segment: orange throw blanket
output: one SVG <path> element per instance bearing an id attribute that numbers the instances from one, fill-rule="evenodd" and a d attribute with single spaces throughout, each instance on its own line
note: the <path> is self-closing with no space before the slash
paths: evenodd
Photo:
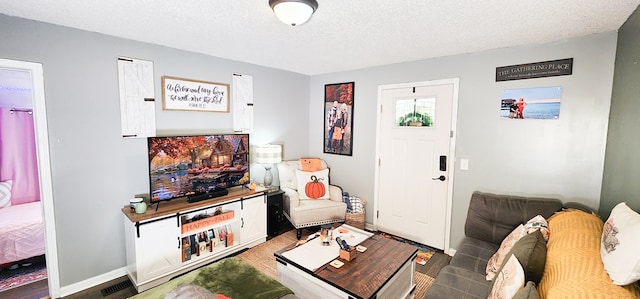
<path id="1" fill-rule="evenodd" d="M 640 298 L 640 292 L 637 283 L 622 287 L 614 285 L 605 270 L 600 255 L 600 245 L 603 225 L 603 221 L 595 215 L 575 210 L 571 210 L 557 213 L 550 218 L 548 222 L 551 233 L 547 245 L 547 254 L 544 274 L 538 288 L 540 298 L 579 298 L 583 299 L 596 298 L 627 298 L 631 299 Z"/>

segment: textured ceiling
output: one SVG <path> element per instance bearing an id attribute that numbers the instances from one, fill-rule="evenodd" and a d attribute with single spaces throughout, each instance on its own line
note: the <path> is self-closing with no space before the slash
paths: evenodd
<path id="1" fill-rule="evenodd" d="M 640 0 L 545 0 L 531 1 L 501 0 L 318 0 L 319 8 L 309 22 L 297 27 L 291 27 L 277 21 L 266 0 L 113 0 L 106 1 L 85 0 L 0 0 L 0 13 L 30 19 L 216 56 L 311 75 L 320 74 L 491 49 L 548 42 L 572 37 L 617 30 L 638 6 Z"/>

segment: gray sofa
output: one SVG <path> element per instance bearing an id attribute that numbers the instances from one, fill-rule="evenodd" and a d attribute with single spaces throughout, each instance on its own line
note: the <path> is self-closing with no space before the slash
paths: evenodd
<path id="1" fill-rule="evenodd" d="M 465 237 L 459 246 L 449 265 L 445 266 L 438 274 L 433 284 L 428 290 L 424 298 L 487 298 L 490 290 L 491 282 L 485 279 L 487 262 L 500 246 L 503 239 L 517 226 L 524 223 L 539 214 L 547 218 L 563 208 L 562 202 L 558 199 L 521 197 L 474 192 L 471 198 L 465 225 Z M 565 206 L 579 209 L 588 210 L 584 205 L 572 203 Z"/>

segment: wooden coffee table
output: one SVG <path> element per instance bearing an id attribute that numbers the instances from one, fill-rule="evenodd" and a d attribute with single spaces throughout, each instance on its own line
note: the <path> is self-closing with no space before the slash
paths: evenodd
<path id="1" fill-rule="evenodd" d="M 339 258 L 335 258 L 345 263 L 342 267 L 336 268 L 327 263 L 315 269 L 308 269 L 303 266 L 304 262 L 293 260 L 282 254 L 294 248 L 295 244 L 278 251 L 274 254 L 277 261 L 278 280 L 283 284 L 293 290 L 297 297 L 303 298 L 413 298 L 415 287 L 415 259 L 418 251 L 417 247 L 376 235 L 372 236 L 359 244 L 368 248 L 366 252 L 358 253 L 355 259 L 349 261 Z M 338 250 L 336 245 L 326 249 L 328 250 Z M 316 238 L 308 242 L 320 242 Z M 306 258 L 313 259 L 313 254 Z"/>

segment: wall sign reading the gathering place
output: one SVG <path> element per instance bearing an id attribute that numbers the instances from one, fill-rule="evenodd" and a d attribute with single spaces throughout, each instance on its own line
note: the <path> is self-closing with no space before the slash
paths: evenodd
<path id="1" fill-rule="evenodd" d="M 184 110 L 197 111 L 220 112 L 229 112 L 229 93 L 230 85 L 226 84 L 179 78 L 166 76 L 162 76 L 163 109 L 168 110 Z"/>
<path id="2" fill-rule="evenodd" d="M 503 81 L 526 79 L 548 77 L 556 76 L 571 75 L 572 73 L 573 58 L 556 60 L 508 66 L 496 67 L 496 82 Z"/>

